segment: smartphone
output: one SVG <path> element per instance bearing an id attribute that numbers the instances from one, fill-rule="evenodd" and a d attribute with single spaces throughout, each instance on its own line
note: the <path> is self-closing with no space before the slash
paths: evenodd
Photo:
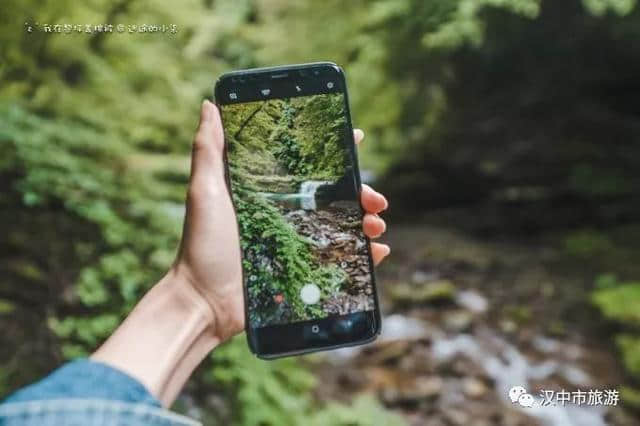
<path id="1" fill-rule="evenodd" d="M 237 217 L 241 243 L 247 336 L 250 349 L 259 357 L 268 359 L 367 343 L 375 339 L 379 333 L 381 324 L 370 245 L 362 230 L 363 211 L 360 202 L 361 182 L 349 109 L 345 78 L 342 69 L 333 63 L 324 62 L 235 71 L 222 75 L 216 83 L 214 91 L 216 102 L 221 112 L 225 136 L 225 154 L 226 176 Z"/>

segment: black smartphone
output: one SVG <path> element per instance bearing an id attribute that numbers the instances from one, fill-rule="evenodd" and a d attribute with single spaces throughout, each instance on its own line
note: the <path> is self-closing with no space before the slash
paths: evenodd
<path id="1" fill-rule="evenodd" d="M 257 356 L 267 359 L 366 343 L 374 340 L 379 333 L 381 322 L 369 241 L 362 231 L 363 212 L 360 202 L 361 183 L 349 109 L 345 78 L 342 69 L 333 63 L 323 62 L 236 71 L 222 75 L 215 84 L 215 100 L 221 111 L 225 137 L 225 159 L 227 180 L 237 216 L 241 243 L 247 335 L 250 348 Z"/>

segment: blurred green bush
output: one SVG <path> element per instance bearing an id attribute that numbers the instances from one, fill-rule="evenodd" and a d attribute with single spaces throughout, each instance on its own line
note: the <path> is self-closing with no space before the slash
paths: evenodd
<path id="1" fill-rule="evenodd" d="M 597 289 L 592 296 L 593 301 L 607 318 L 620 323 L 622 329 L 615 340 L 622 357 L 623 364 L 636 381 L 640 381 L 640 282 L 619 282 L 612 274 L 602 274 L 596 282 Z M 640 390 L 627 386 L 622 389 L 622 400 L 640 410 Z"/>

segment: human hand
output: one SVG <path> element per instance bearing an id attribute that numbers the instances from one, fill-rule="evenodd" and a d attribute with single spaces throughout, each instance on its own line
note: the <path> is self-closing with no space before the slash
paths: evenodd
<path id="1" fill-rule="evenodd" d="M 117 329 L 91 356 L 92 360 L 105 363 L 126 373 L 135 378 L 166 406 L 170 406 L 196 367 L 218 344 L 244 329 L 244 311 L 240 245 L 235 214 L 224 176 L 223 151 L 224 137 L 218 109 L 207 100 L 202 105 L 200 123 L 193 145 L 191 176 L 188 193 L 186 215 L 180 249 L 174 265 L 162 279 L 147 292 Z M 385 222 L 376 215 L 387 207 L 387 200 L 368 186 L 363 186 L 361 202 L 366 212 L 363 222 L 364 233 L 374 239 L 385 231 Z M 379 263 L 389 252 L 389 246 L 372 243 L 372 254 L 375 264 Z M 353 134 L 357 144 L 363 139 L 363 133 L 357 129 Z"/>
<path id="2" fill-rule="evenodd" d="M 201 108 L 200 123 L 193 142 L 191 173 L 187 199 L 186 214 L 180 250 L 170 273 L 196 291 L 206 302 L 213 312 L 212 330 L 221 342 L 244 330 L 245 321 L 240 246 L 235 214 L 225 180 L 223 159 L 224 137 L 219 111 L 210 101 L 204 101 Z M 366 213 L 363 220 L 363 232 L 371 238 L 378 238 L 386 229 L 385 222 L 377 215 L 388 207 L 387 199 L 366 185 L 362 186 L 361 203 Z M 386 244 L 372 243 L 371 250 L 374 263 L 378 265 L 391 250 Z M 357 128 L 353 133 L 357 145 L 363 140 L 364 133 Z"/>

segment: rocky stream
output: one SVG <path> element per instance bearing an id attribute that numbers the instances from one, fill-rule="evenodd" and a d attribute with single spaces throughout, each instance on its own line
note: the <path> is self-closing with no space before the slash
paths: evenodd
<path id="1" fill-rule="evenodd" d="M 357 204 L 345 202 L 322 210 L 293 210 L 285 214 L 286 220 L 293 224 L 299 234 L 308 237 L 314 246 L 314 254 L 319 264 L 336 264 L 347 273 L 346 283 L 323 302 L 322 310 L 330 314 L 344 315 L 353 312 L 373 309 L 374 305 L 369 276 L 369 260 L 364 236 L 361 230 L 360 212 Z"/>
<path id="2" fill-rule="evenodd" d="M 320 399 L 350 398 L 361 392 L 374 393 L 385 406 L 404 415 L 410 425 L 512 425 L 575 426 L 626 425 L 638 424 L 638 419 L 618 405 L 557 404 L 542 407 L 540 393 L 545 389 L 574 391 L 579 390 L 619 388 L 623 372 L 606 338 L 597 334 L 588 319 L 569 314 L 585 297 L 574 296 L 580 280 L 555 265 L 554 248 L 524 244 L 481 241 L 450 231 L 425 225 L 391 226 L 386 240 L 392 245 L 392 255 L 378 271 L 379 287 L 384 316 L 383 331 L 379 340 L 367 346 L 343 349 L 310 359 L 310 364 L 320 377 L 322 385 L 316 391 Z M 516 385 L 525 387 L 535 398 L 533 407 L 522 406 L 509 400 L 509 389 Z"/>

